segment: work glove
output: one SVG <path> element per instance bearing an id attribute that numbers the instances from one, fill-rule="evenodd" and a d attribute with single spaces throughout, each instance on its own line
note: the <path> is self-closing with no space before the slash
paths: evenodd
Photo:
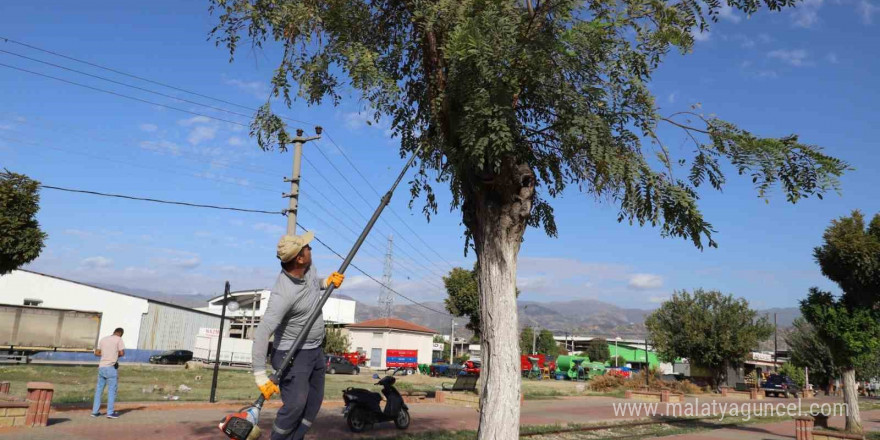
<path id="1" fill-rule="evenodd" d="M 272 395 L 281 392 L 278 386 L 268 378 L 265 370 L 254 372 L 255 381 L 263 396 L 266 400 L 270 399 Z"/>
<path id="2" fill-rule="evenodd" d="M 336 289 L 340 287 L 344 279 L 344 275 L 338 272 L 334 272 L 323 282 L 323 288 L 328 288 L 332 283 Z"/>

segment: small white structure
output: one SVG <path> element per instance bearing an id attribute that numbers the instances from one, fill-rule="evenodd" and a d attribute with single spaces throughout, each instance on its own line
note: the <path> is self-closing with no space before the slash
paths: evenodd
<path id="1" fill-rule="evenodd" d="M 436 331 L 414 323 L 394 318 L 381 318 L 353 324 L 347 326 L 350 336 L 351 348 L 366 355 L 369 359 L 369 367 L 386 369 L 386 356 L 387 350 L 417 350 L 418 364 L 428 364 L 432 363 L 433 345 L 433 337 Z"/>
<path id="2" fill-rule="evenodd" d="M 229 330 L 230 337 L 235 338 L 250 339 L 259 324 L 268 304 L 272 292 L 268 289 L 253 289 L 230 292 L 227 301 L 237 303 L 239 309 L 232 311 L 228 306 L 225 315 L 236 319 Z M 356 301 L 338 298 L 331 296 L 322 309 L 325 324 L 336 325 L 354 324 L 355 320 Z M 200 310 L 219 315 L 222 311 L 223 301 L 223 295 L 209 299 L 207 307 L 199 308 Z"/>
<path id="3" fill-rule="evenodd" d="M 116 327 L 124 328 L 123 342 L 129 349 L 162 350 L 180 349 L 191 350 L 195 347 L 195 338 L 201 328 L 219 328 L 221 319 L 219 315 L 158 301 L 27 270 L 16 270 L 0 277 L 0 303 L 75 310 L 101 312 L 102 316 L 99 337 L 111 335 Z"/>

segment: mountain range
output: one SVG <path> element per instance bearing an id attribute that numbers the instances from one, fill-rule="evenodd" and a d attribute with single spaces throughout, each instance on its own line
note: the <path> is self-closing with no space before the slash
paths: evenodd
<path id="1" fill-rule="evenodd" d="M 581 299 L 577 300 L 544 302 L 519 301 L 518 309 L 521 325 L 549 329 L 557 334 L 574 333 L 582 335 L 587 334 L 593 336 L 633 338 L 643 337 L 646 333 L 644 319 L 653 310 L 621 307 L 595 299 Z M 452 318 L 447 314 L 442 302 L 426 302 L 419 305 L 398 303 L 393 306 L 392 316 L 431 328 L 442 334 L 448 334 L 451 329 Z M 169 294 L 143 289 L 134 289 L 111 285 L 103 285 L 102 287 L 147 298 L 188 307 L 203 307 L 211 296 L 205 295 L 195 295 Z M 759 310 L 760 314 L 766 314 L 772 323 L 775 313 L 779 329 L 787 329 L 800 314 L 797 307 Z M 358 322 L 383 317 L 382 310 L 378 306 L 357 301 L 355 318 Z M 456 336 L 469 337 L 472 333 L 465 329 L 467 318 L 456 318 Z M 343 299 L 354 299 L 344 295 L 334 295 Z M 784 332 L 780 330 L 780 346 Z"/>

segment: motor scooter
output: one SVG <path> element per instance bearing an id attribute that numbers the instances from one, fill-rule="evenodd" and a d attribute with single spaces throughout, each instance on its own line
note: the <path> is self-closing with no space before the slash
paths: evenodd
<path id="1" fill-rule="evenodd" d="M 360 388 L 348 388 L 343 391 L 343 397 L 345 404 L 343 415 L 346 419 L 349 429 L 353 432 L 358 433 L 377 423 L 392 421 L 398 429 L 407 429 L 410 423 L 408 408 L 398 390 L 393 386 L 396 380 L 393 376 L 387 376 L 379 380 L 376 384 L 383 387 L 381 391 L 386 401 L 384 408 L 379 408 L 382 397 L 379 393 Z M 372 378 L 379 379 L 377 374 Z"/>

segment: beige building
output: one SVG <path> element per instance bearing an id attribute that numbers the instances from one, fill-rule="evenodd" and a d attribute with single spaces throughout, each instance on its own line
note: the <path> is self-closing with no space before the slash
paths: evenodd
<path id="1" fill-rule="evenodd" d="M 386 356 L 389 350 L 395 351 L 400 350 L 417 351 L 417 364 L 431 364 L 433 354 L 433 336 L 436 332 L 435 330 L 410 322 L 394 318 L 380 318 L 346 326 L 350 334 L 351 348 L 366 354 L 371 368 L 387 368 Z"/>

